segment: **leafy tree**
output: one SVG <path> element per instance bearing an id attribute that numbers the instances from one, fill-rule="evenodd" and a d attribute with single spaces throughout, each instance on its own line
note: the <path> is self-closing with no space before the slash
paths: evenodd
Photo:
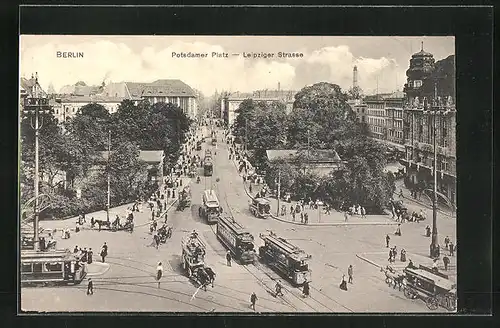
<path id="1" fill-rule="evenodd" d="M 109 165 L 107 169 L 101 177 L 100 181 L 106 181 L 105 173 L 109 171 L 110 179 L 112 204 L 120 204 L 137 199 L 141 195 L 142 189 L 145 185 L 148 177 L 147 172 L 147 164 L 139 160 L 140 149 L 134 144 L 130 142 L 126 142 L 117 145 L 112 151 L 109 160 Z"/>

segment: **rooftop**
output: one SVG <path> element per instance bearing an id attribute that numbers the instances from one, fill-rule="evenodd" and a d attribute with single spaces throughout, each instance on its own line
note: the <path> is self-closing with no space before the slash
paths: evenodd
<path id="1" fill-rule="evenodd" d="M 114 102 L 118 102 L 118 103 L 122 102 L 125 98 L 121 97 L 111 97 L 100 95 L 96 95 L 94 96 L 72 96 L 66 97 L 61 99 L 61 102 L 66 103 L 92 103 L 94 102 L 99 103 Z"/>
<path id="2" fill-rule="evenodd" d="M 309 157 L 311 161 L 316 162 L 337 163 L 341 162 L 341 158 L 335 150 L 322 150 L 310 149 L 309 152 Z M 307 153 L 305 151 L 293 150 L 266 150 L 266 153 L 269 160 L 283 159 L 293 161 L 298 159 L 302 153 L 303 156 Z"/>
<path id="3" fill-rule="evenodd" d="M 125 82 L 130 97 L 153 96 L 175 96 L 194 97 L 196 96 L 194 90 L 188 85 L 180 80 L 176 79 L 162 79 L 149 83 Z"/>

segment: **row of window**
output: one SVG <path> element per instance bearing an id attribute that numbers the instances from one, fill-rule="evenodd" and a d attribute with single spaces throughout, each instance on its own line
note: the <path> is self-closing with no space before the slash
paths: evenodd
<path id="1" fill-rule="evenodd" d="M 368 122 L 370 125 L 381 126 L 385 126 L 385 119 L 376 118 L 372 117 L 368 117 Z"/>
<path id="2" fill-rule="evenodd" d="M 370 126 L 370 130 L 375 133 L 382 134 L 384 133 L 384 128 L 380 126 Z"/>
<path id="3" fill-rule="evenodd" d="M 395 138 L 402 139 L 403 137 L 403 131 L 399 131 L 389 130 L 389 136 L 393 138 Z"/>

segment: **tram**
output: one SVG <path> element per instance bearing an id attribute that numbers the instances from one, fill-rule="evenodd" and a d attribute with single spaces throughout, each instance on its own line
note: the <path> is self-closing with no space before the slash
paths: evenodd
<path id="1" fill-rule="evenodd" d="M 204 175 L 207 176 L 212 176 L 213 172 L 213 164 L 211 160 L 209 159 L 205 159 L 204 164 Z"/>
<path id="2" fill-rule="evenodd" d="M 197 279 L 198 270 L 203 269 L 205 265 L 204 261 L 206 252 L 206 247 L 202 240 L 199 237 L 197 232 L 193 230 L 193 231 L 184 237 L 181 241 L 182 254 L 181 257 L 181 265 L 183 270 L 189 279 Z"/>
<path id="3" fill-rule="evenodd" d="M 40 252 L 32 250 L 27 250 L 21 251 L 21 284 L 51 283 L 72 284 L 79 284 L 85 277 L 87 273 L 86 264 L 80 262 L 70 250 L 66 249 L 64 250 L 57 250 L 46 252 Z"/>
<path id="4" fill-rule="evenodd" d="M 279 273 L 291 281 L 296 286 L 302 285 L 306 281 L 311 282 L 311 271 L 307 262 L 312 256 L 306 253 L 299 248 L 293 245 L 286 240 L 277 236 L 277 235 L 272 232 L 268 234 L 260 234 L 260 237 L 266 245 L 259 247 L 259 256 L 262 261 Z"/>
<path id="5" fill-rule="evenodd" d="M 221 213 L 222 209 L 220 205 L 216 194 L 214 190 L 205 190 L 203 194 L 202 199 L 203 205 L 199 209 L 199 216 L 203 218 L 210 224 L 217 223 Z"/>
<path id="6" fill-rule="evenodd" d="M 254 263 L 255 256 L 254 241 L 253 235 L 231 217 L 220 217 L 217 223 L 217 238 L 227 247 L 237 260 L 244 264 Z"/>

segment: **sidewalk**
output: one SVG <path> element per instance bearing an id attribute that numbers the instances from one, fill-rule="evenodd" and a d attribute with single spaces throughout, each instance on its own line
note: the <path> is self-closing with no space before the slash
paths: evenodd
<path id="1" fill-rule="evenodd" d="M 304 212 L 309 214 L 308 226 L 323 226 L 346 225 L 397 225 L 398 223 L 393 220 L 387 215 L 367 215 L 365 219 L 357 215 L 349 216 L 347 222 L 345 221 L 344 214 L 336 211 L 332 209 L 330 214 L 325 214 L 323 209 L 310 209 L 306 204 Z M 282 216 L 277 214 L 278 202 L 277 198 L 265 197 L 270 201 L 272 217 L 275 219 L 286 223 L 298 225 L 304 225 L 300 220 L 300 214 L 296 214 L 295 220 L 294 222 L 290 212 L 290 206 L 297 204 L 294 202 L 288 203 L 280 200 L 280 207 L 285 203 L 287 215 Z M 254 198 L 257 193 L 262 189 L 263 185 L 258 185 L 252 182 L 252 191 L 250 194 L 249 187 L 250 183 L 248 181 L 242 182 L 245 192 L 250 198 Z M 235 158 L 233 156 L 233 163 L 238 170 L 238 164 Z M 244 177 L 244 173 L 239 173 L 240 177 Z"/>
<path id="2" fill-rule="evenodd" d="M 421 199 L 415 199 L 411 194 L 410 190 L 406 188 L 402 179 L 396 181 L 396 190 L 394 194 L 394 200 L 401 200 L 399 193 L 401 189 L 403 193 L 403 202 L 407 204 L 413 205 L 419 209 L 421 208 L 433 211 L 432 210 L 432 205 L 424 201 L 428 199 L 425 196 Z M 442 206 L 442 204 L 438 204 L 438 213 L 446 216 L 450 218 L 456 219 L 456 213 L 451 210 L 446 206 Z"/>
<path id="3" fill-rule="evenodd" d="M 422 265 L 431 268 L 433 263 L 433 261 L 430 257 L 419 254 L 408 252 L 406 254 L 406 262 L 400 262 L 400 254 L 396 257 L 396 261 L 389 264 L 388 257 L 389 247 L 386 252 L 371 252 L 356 254 L 357 257 L 375 266 L 386 269 L 386 266 L 390 266 L 397 271 L 401 271 L 408 265 L 410 258 L 416 267 Z M 450 280 L 456 281 L 456 274 L 457 276 L 456 267 L 456 256 L 447 256 L 450 260 L 450 264 L 448 266 L 448 271 L 444 270 L 444 265 L 442 259 L 444 255 L 442 254 L 438 262 L 439 272 L 444 274 L 448 276 Z"/>
<path id="4" fill-rule="evenodd" d="M 48 220 L 40 221 L 40 227 L 47 229 L 56 229 L 58 230 L 66 228 L 70 228 L 71 232 L 75 230 L 76 223 L 78 219 L 78 215 L 70 218 L 62 220 Z M 121 218 L 126 217 L 129 211 L 134 203 L 130 203 L 110 208 L 109 213 L 110 220 L 113 221 L 117 214 Z M 93 216 L 95 220 L 105 220 L 107 219 L 105 210 L 101 210 L 85 214 L 86 218 L 86 222 L 85 226 L 80 226 L 80 229 L 86 229 L 90 227 L 90 221 Z M 164 211 L 161 213 L 160 218 L 166 214 L 178 200 L 178 192 L 175 192 L 175 198 L 167 199 L 167 204 Z M 181 176 L 183 183 L 182 187 L 180 186 L 177 190 L 190 184 L 192 178 Z M 139 203 L 139 212 L 143 212 L 149 207 L 147 202 Z M 156 210 L 156 203 L 155 208 Z"/>

